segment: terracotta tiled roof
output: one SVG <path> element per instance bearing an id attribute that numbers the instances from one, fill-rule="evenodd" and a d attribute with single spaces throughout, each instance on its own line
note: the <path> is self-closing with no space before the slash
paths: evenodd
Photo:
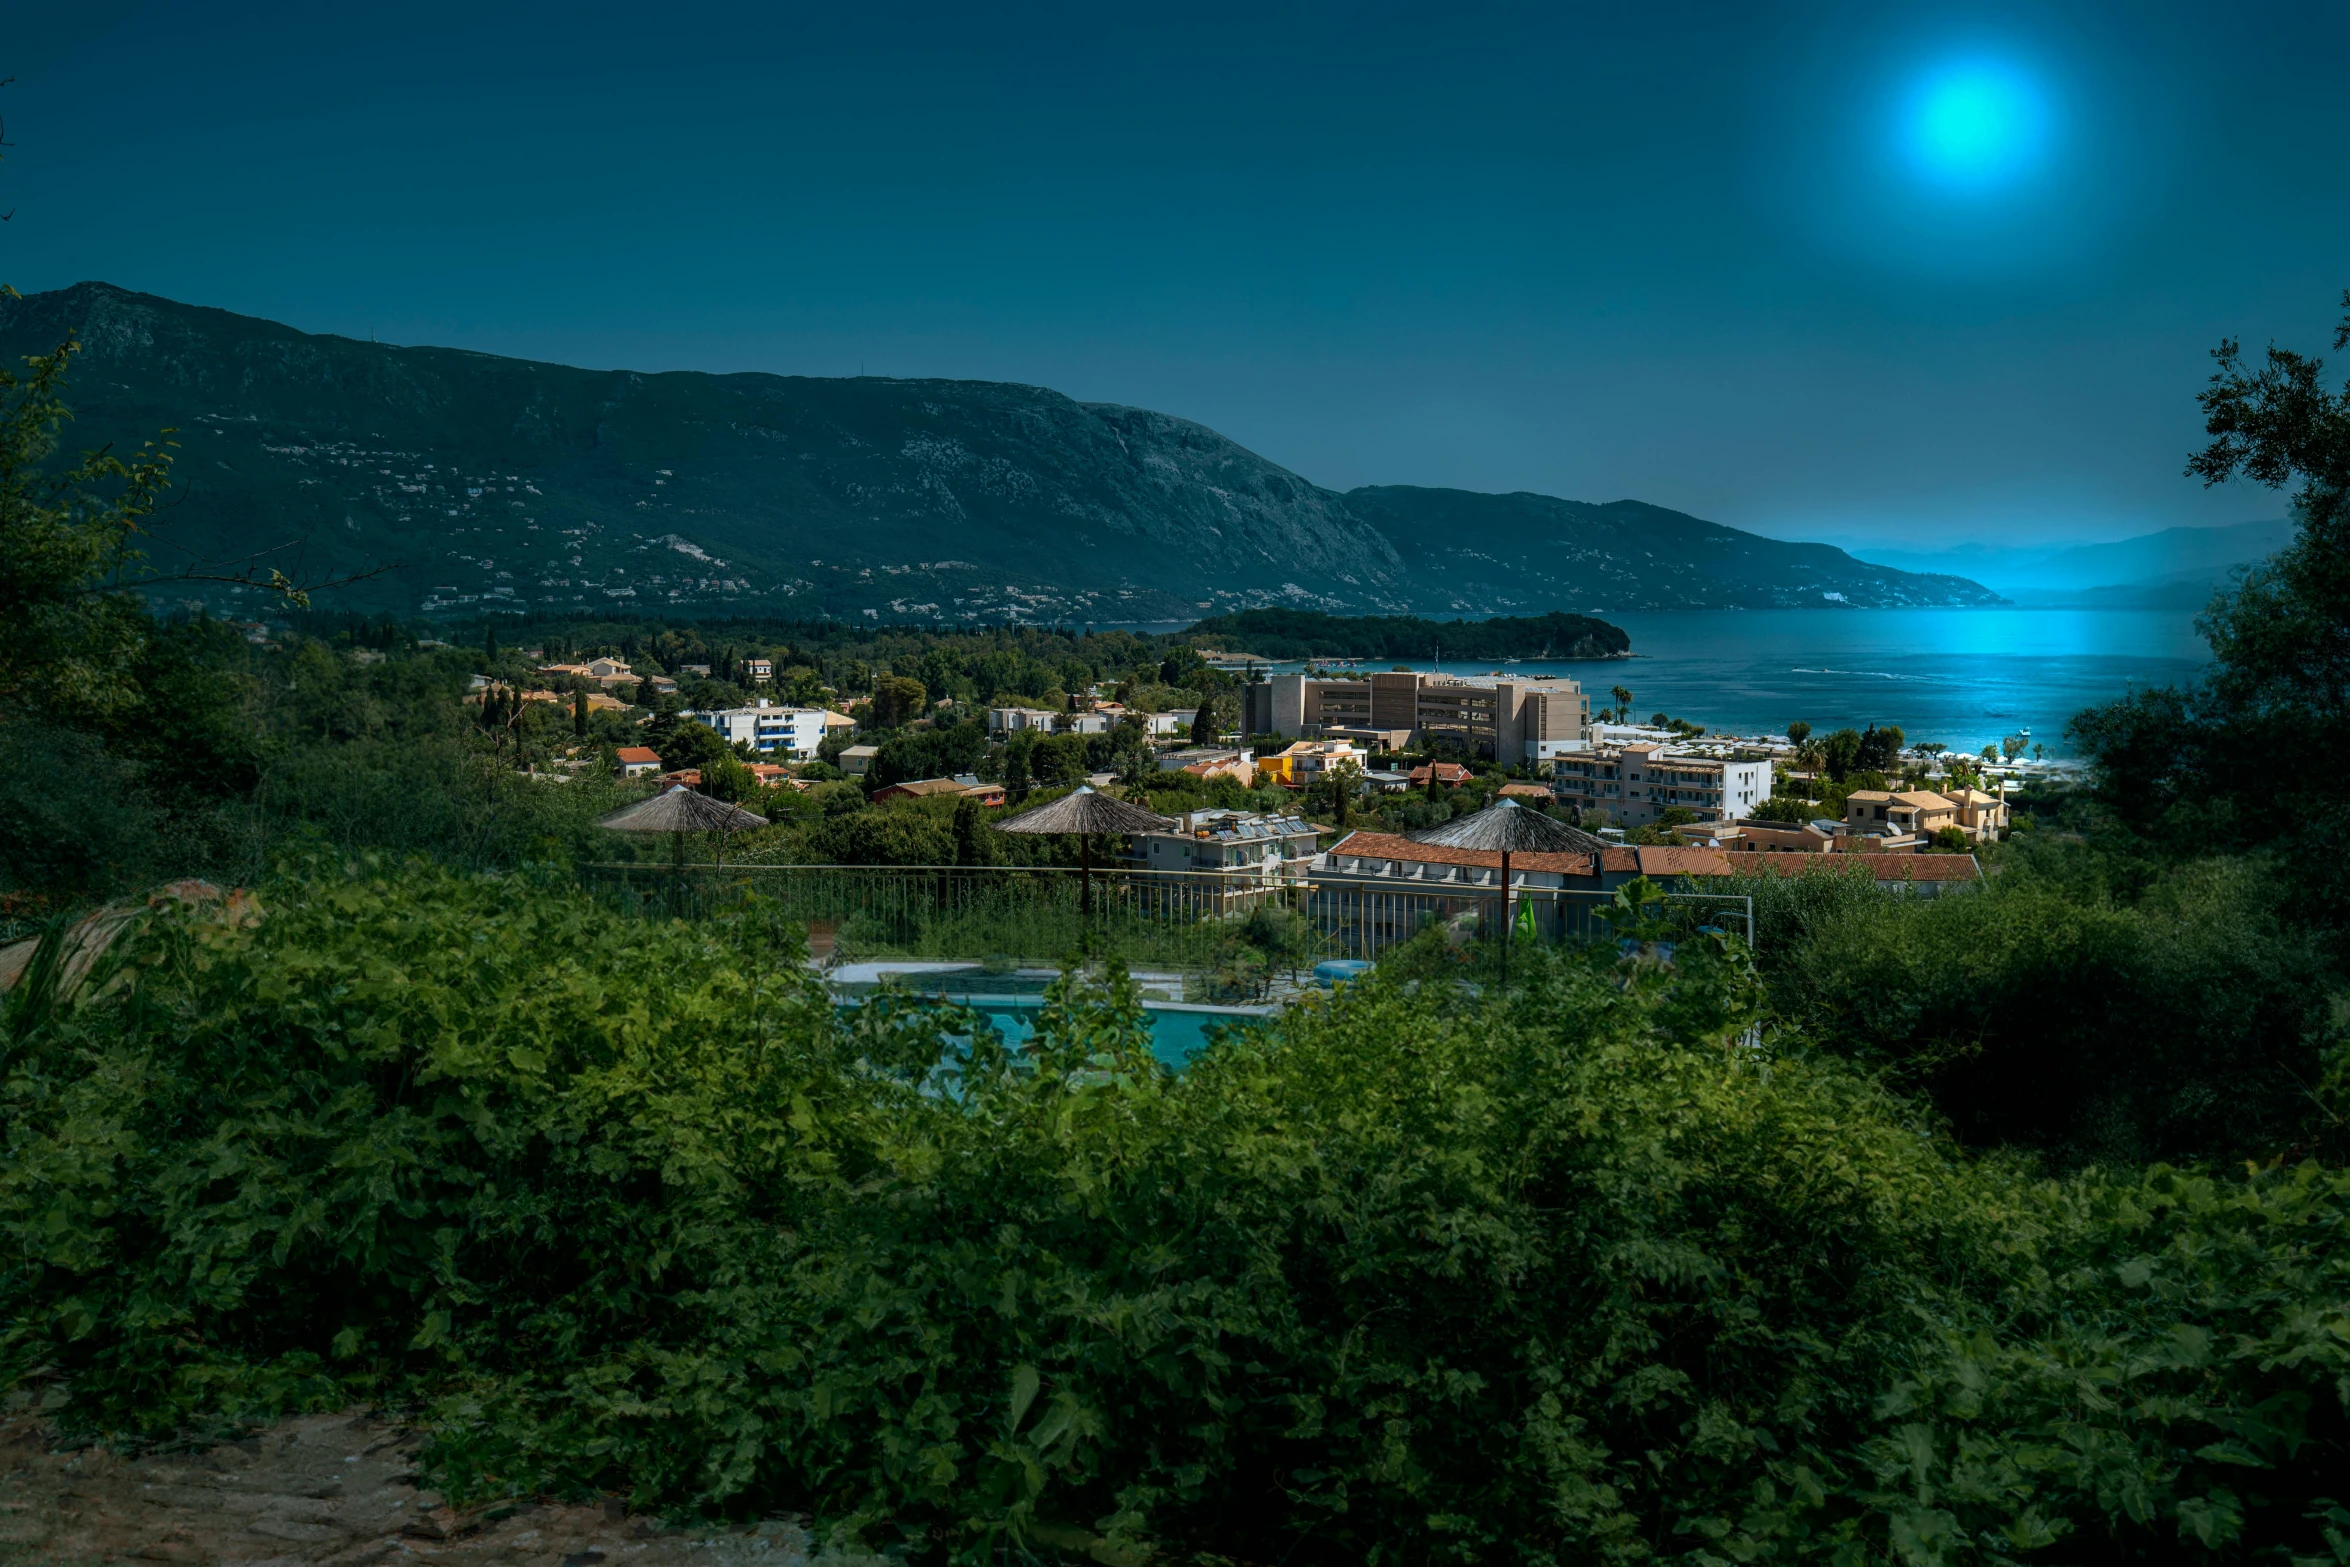
<path id="1" fill-rule="evenodd" d="M 1332 854 L 1369 858 L 1499 869 L 1499 852 L 1463 850 L 1418 843 L 1400 835 L 1355 831 L 1332 848 Z M 1589 853 L 1518 853 L 1511 856 L 1512 869 L 1585 876 L 1594 874 Z"/>
<path id="2" fill-rule="evenodd" d="M 655 751 L 646 747 L 619 747 L 615 754 L 620 762 L 631 765 L 644 764 L 659 764 L 660 758 Z"/>
<path id="3" fill-rule="evenodd" d="M 1939 793 L 1919 790 L 1902 792 L 1892 797 L 1900 803 L 1932 810 L 1951 808 L 1954 802 Z"/>
<path id="4" fill-rule="evenodd" d="M 1732 874 L 1733 868 L 1727 852 L 1714 848 L 1670 846 L 1638 846 L 1630 851 L 1637 857 L 1637 869 L 1645 876 L 1726 876 Z"/>
<path id="5" fill-rule="evenodd" d="M 1597 871 L 1654 876 L 1728 876 L 1735 870 L 1728 854 L 1716 849 L 1659 846 L 1610 847 L 1596 856 L 1582 853 L 1515 853 L 1510 857 L 1513 871 L 1543 872 L 1591 878 Z M 1332 855 L 1498 869 L 1501 858 L 1498 852 L 1461 850 L 1418 843 L 1400 835 L 1356 831 L 1331 848 Z"/>
<path id="6" fill-rule="evenodd" d="M 939 777 L 901 782 L 876 791 L 876 795 L 893 793 L 918 797 L 964 793 L 966 787 L 947 777 Z"/>

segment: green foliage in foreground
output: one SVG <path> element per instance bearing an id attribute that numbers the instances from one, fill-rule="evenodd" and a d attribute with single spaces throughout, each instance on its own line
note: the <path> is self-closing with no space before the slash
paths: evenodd
<path id="1" fill-rule="evenodd" d="M 2063 1165 L 2294 1159 L 2315 1151 L 2336 1164 L 2346 1147 L 2338 1107 L 2312 1089 L 2350 1058 L 2350 1030 L 2326 933 L 2299 921 L 2268 867 L 2249 857 L 2147 867 L 2118 895 L 2099 856 L 2084 846 L 2060 842 L 2005 848 L 1999 874 L 1965 895 L 1920 900 L 1826 858 L 1802 875 L 1740 877 L 1733 889 L 1753 896 L 1773 1013 L 1818 1047 L 1882 1071 L 1892 1087 L 1928 1096 L 1961 1139 L 1974 1146 L 2033 1150 Z"/>
<path id="2" fill-rule="evenodd" d="M 969 1557 L 1073 1529 L 1256 1560 L 1599 1561 L 2345 1559 L 2350 1369 L 2350 1180 L 2315 1168 L 2037 1181 L 2002 1161 L 1971 1162 L 1850 1064 L 1740 1044 L 1759 984 L 1730 946 L 1527 955 L 1506 998 L 1462 990 L 1441 946 L 1403 954 L 1373 980 L 1164 1075 L 1118 975 L 1057 992 L 1032 1057 L 943 1052 L 947 1015 L 882 1002 L 845 1021 L 792 963 L 793 935 L 754 908 L 702 926 L 628 924 L 528 879 L 362 870 L 270 885 L 256 927 L 161 917 L 70 1007 L 22 986 L 5 1013 L 0 1309 L 10 1380 L 45 1380 L 69 1430 L 154 1435 L 368 1397 L 420 1410 L 441 1480 L 463 1494 L 546 1488 L 726 1514 L 796 1506 L 870 1544 Z"/>

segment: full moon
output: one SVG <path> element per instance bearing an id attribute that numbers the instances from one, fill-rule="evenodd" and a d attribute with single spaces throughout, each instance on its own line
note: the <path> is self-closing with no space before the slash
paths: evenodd
<path id="1" fill-rule="evenodd" d="M 2043 92 L 2023 71 L 1999 61 L 1969 60 L 1945 65 L 1919 78 L 1903 104 L 1900 134 L 1906 164 L 1924 181 L 1957 194 L 1989 194 L 2014 184 L 2034 171 L 2048 136 L 2049 111 Z"/>

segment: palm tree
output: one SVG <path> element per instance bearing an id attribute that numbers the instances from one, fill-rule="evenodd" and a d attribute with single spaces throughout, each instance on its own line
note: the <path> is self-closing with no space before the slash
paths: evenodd
<path id="1" fill-rule="evenodd" d="M 1630 690 L 1619 684 L 1611 688 L 1610 694 L 1616 704 L 1616 713 L 1615 722 L 1620 723 L 1626 722 L 1634 694 Z"/>

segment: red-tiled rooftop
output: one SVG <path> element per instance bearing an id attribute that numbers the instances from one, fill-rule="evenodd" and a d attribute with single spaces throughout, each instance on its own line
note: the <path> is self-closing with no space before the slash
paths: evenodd
<path id="1" fill-rule="evenodd" d="M 1735 871 L 1729 854 L 1715 849 L 1665 846 L 1609 847 L 1596 856 L 1588 853 L 1515 853 L 1510 857 L 1513 871 L 1542 872 L 1583 877 L 1593 877 L 1600 871 L 1658 876 L 1728 876 Z M 1331 854 L 1353 857 L 1499 869 L 1501 858 L 1499 852 L 1464 850 L 1419 843 L 1399 835 L 1356 831 L 1332 848 Z"/>

